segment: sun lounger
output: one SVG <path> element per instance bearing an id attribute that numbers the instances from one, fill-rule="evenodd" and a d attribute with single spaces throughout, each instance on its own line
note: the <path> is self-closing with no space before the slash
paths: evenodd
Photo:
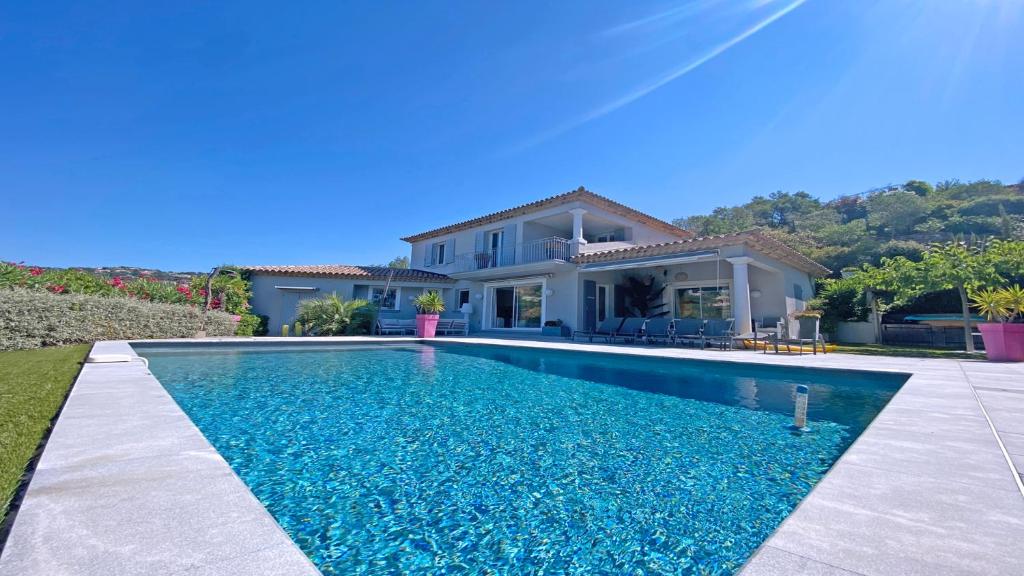
<path id="1" fill-rule="evenodd" d="M 573 332 L 572 339 L 575 341 L 577 337 L 587 338 L 591 343 L 596 338 L 603 338 L 606 342 L 619 328 L 625 319 L 617 317 L 610 317 L 603 320 L 596 329 L 590 330 L 577 330 Z"/>
<path id="2" fill-rule="evenodd" d="M 626 342 L 633 342 L 642 337 L 643 328 L 646 322 L 645 318 L 630 317 L 625 319 L 620 327 L 608 337 L 608 341 L 613 342 L 620 339 Z"/>
<path id="3" fill-rule="evenodd" d="M 694 346 L 702 342 L 702 337 L 704 321 L 700 319 L 691 318 L 679 319 L 674 319 L 674 342 Z"/>
<path id="4" fill-rule="evenodd" d="M 648 344 L 652 343 L 663 342 L 667 344 L 674 341 L 674 319 L 666 317 L 649 318 L 644 328 L 643 335 L 643 341 Z"/>

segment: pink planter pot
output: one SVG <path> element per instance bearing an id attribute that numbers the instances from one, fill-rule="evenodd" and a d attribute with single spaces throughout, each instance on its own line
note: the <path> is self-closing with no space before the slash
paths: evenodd
<path id="1" fill-rule="evenodd" d="M 979 327 L 985 345 L 987 358 L 992 361 L 1000 361 L 1019 362 L 1024 361 L 1024 324 L 1018 323 L 1014 324 L 1004 323 L 980 323 Z"/>
<path id="2" fill-rule="evenodd" d="M 416 317 L 416 336 L 423 338 L 431 338 L 435 337 L 436 329 L 439 319 L 439 314 L 418 314 Z"/>

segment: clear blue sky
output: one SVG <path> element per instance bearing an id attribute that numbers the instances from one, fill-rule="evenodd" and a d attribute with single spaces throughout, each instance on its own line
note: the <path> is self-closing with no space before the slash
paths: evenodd
<path id="1" fill-rule="evenodd" d="M 1016 183 L 1024 174 L 1024 0 L 877 1 L 781 0 L 658 2 L 374 2 L 74 3 L 0 0 L 0 257 L 43 265 L 133 265 L 197 271 L 219 263 L 253 264 L 374 263 L 409 251 L 398 237 L 583 186 L 668 220 L 779 190 L 803 190 L 827 198 L 913 178 L 929 180 L 994 178 Z"/>

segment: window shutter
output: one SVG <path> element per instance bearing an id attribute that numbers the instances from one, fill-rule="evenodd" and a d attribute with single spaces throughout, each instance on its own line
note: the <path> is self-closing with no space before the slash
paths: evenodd
<path id="1" fill-rule="evenodd" d="M 517 226 L 514 224 L 510 224 L 504 227 L 504 232 L 501 262 L 502 265 L 511 265 L 515 263 L 516 248 L 517 242 L 516 234 Z"/>
<path id="2" fill-rule="evenodd" d="M 424 267 L 430 268 L 432 264 L 433 252 L 433 245 L 427 245 L 426 248 L 424 260 Z"/>
<path id="3" fill-rule="evenodd" d="M 454 238 L 448 239 L 445 243 L 445 263 L 449 263 L 454 261 Z"/>
<path id="4" fill-rule="evenodd" d="M 475 241 L 474 252 L 479 254 L 486 251 L 485 244 L 485 235 L 483 231 L 478 231 L 475 235 Z"/>

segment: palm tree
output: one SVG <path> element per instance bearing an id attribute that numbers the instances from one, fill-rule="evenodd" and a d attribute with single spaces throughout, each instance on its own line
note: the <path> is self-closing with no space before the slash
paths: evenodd
<path id="1" fill-rule="evenodd" d="M 325 336 L 368 333 L 373 321 L 376 309 L 366 300 L 356 299 L 346 301 L 333 294 L 322 298 L 305 300 L 300 303 L 296 321 L 302 323 L 311 335 Z"/>

